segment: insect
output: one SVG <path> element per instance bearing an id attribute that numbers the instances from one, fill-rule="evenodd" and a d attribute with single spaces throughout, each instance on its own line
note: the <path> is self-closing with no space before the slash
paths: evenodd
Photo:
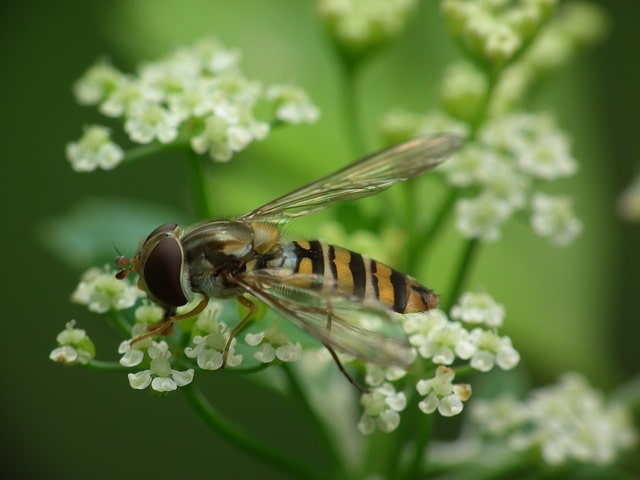
<path id="1" fill-rule="evenodd" d="M 438 306 L 438 295 L 414 279 L 366 256 L 320 241 L 282 240 L 280 226 L 290 219 L 316 212 L 334 203 L 374 195 L 396 183 L 412 178 L 439 165 L 463 143 L 461 138 L 450 133 L 410 140 L 361 159 L 232 220 L 208 220 L 186 228 L 173 224 L 159 226 L 149 234 L 133 258 L 119 257 L 114 262 L 120 269 L 116 276 L 122 280 L 134 269 L 138 274 L 138 284 L 151 300 L 165 309 L 162 320 L 149 326 L 148 331 L 131 342 L 161 334 L 169 334 L 176 321 L 196 315 L 203 311 L 210 299 L 238 298 L 250 311 L 231 332 L 223 354 L 224 364 L 233 338 L 248 322 L 256 307 L 246 294 L 258 299 L 320 341 L 330 352 L 340 370 L 354 385 L 359 386 L 344 369 L 336 353 L 343 352 L 369 362 L 385 365 L 408 365 L 412 359 L 412 351 L 406 337 L 384 331 L 393 321 L 393 311 L 401 314 L 427 311 Z M 188 303 L 197 293 L 203 298 L 190 312 L 176 316 L 177 308 Z"/>

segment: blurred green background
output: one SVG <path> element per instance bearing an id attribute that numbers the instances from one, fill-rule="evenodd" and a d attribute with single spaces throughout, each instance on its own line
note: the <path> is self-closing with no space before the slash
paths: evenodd
<path id="1" fill-rule="evenodd" d="M 212 436 L 186 407 L 179 393 L 160 400 L 130 389 L 123 374 L 96 374 L 79 368 L 63 368 L 47 360 L 57 334 L 72 317 L 95 338 L 101 359 L 114 359 L 118 340 L 93 314 L 67 301 L 86 265 L 72 270 L 45 250 L 40 236 L 45 220 L 65 214 L 85 199 L 131 199 L 188 211 L 185 166 L 178 154 L 123 166 L 111 172 L 74 174 L 63 155 L 66 142 L 79 138 L 83 124 L 103 120 L 92 110 L 76 106 L 70 85 L 100 56 L 106 55 L 122 70 L 131 71 L 139 61 L 156 59 L 176 47 L 211 34 L 242 51 L 244 73 L 265 83 L 292 82 L 304 87 L 323 112 L 318 125 L 293 127 L 277 132 L 230 163 L 219 166 L 220 213 L 236 215 L 353 159 L 340 112 L 339 76 L 334 57 L 310 1 L 123 1 L 5 2 L 1 8 L 0 117 L 5 166 L 0 177 L 4 228 L 2 300 L 5 320 L 0 425 L 5 447 L 0 455 L 0 475 L 4 478 L 129 478 L 144 474 L 159 479 L 233 474 L 235 478 L 279 478 L 278 474 Z M 638 373 L 640 328 L 640 227 L 620 222 L 614 213 L 616 198 L 640 167 L 640 89 L 639 32 L 640 4 L 635 0 L 602 3 L 611 23 L 609 38 L 548 81 L 536 99 L 537 109 L 555 112 L 560 124 L 573 138 L 573 153 L 581 163 L 580 175 L 556 188 L 573 196 L 584 225 L 584 234 L 570 249 L 557 249 L 534 237 L 527 225 L 509 224 L 501 241 L 482 249 L 469 286 L 485 288 L 508 309 L 506 331 L 522 354 L 524 367 L 538 383 L 552 382 L 565 370 L 581 370 L 596 387 L 609 391 Z M 435 87 L 445 64 L 457 56 L 442 25 L 437 3 L 424 1 L 405 35 L 364 68 L 360 90 L 361 113 L 370 147 L 377 147 L 376 126 L 381 114 L 396 106 L 424 112 L 436 103 Z M 292 449 L 303 460 L 320 463 L 322 459 L 298 409 L 283 398 L 240 379 L 223 375 L 206 378 L 209 395 L 220 409 L 280 447 Z M 441 244 L 429 257 L 429 285 L 442 291 L 457 251 Z M 136 247 L 121 242 L 113 231 L 111 240 L 128 254 Z M 140 238 L 156 225 L 140 222 Z M 291 228 L 304 234 L 303 225 Z"/>

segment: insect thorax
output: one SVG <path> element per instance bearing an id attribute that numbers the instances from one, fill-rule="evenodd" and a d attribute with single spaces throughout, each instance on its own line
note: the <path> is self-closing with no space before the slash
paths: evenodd
<path id="1" fill-rule="evenodd" d="M 236 276 L 255 266 L 256 262 L 260 263 L 263 251 L 269 250 L 276 245 L 280 235 L 278 230 L 271 226 L 262 224 L 255 224 L 233 221 L 210 221 L 197 225 L 186 232 L 182 239 L 192 288 L 194 292 L 199 292 L 214 298 L 227 298 L 241 295 L 244 290 L 233 281 Z"/>

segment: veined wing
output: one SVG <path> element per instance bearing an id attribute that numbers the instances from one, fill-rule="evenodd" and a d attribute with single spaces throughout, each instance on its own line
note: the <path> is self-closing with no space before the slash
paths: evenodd
<path id="1" fill-rule="evenodd" d="M 361 159 L 337 171 L 270 202 L 239 217 L 238 220 L 280 222 L 317 211 L 337 202 L 357 199 L 376 194 L 394 184 L 416 176 L 437 166 L 460 147 L 464 141 L 460 136 L 450 134 L 420 137 L 391 147 Z"/>
<path id="2" fill-rule="evenodd" d="M 276 269 L 250 271 L 235 280 L 249 293 L 301 328 L 324 344 L 340 352 L 350 354 L 364 361 L 385 366 L 395 365 L 406 366 L 413 361 L 413 351 L 398 322 L 394 321 L 392 313 L 379 303 L 364 303 L 358 298 L 334 291 L 321 290 L 313 288 L 313 284 L 320 285 L 322 277 L 312 275 L 292 273 L 288 271 Z"/>

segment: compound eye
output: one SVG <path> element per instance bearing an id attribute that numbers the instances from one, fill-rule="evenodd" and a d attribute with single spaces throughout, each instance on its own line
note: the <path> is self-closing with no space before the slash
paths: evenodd
<path id="1" fill-rule="evenodd" d="M 149 254 L 145 261 L 143 273 L 145 283 L 151 294 L 161 303 L 170 307 L 175 307 L 185 305 L 188 300 L 183 289 L 182 283 L 183 273 L 183 251 L 178 239 L 172 236 L 166 236 L 158 241 Z M 168 227 L 168 224 L 155 230 L 152 234 L 157 234 L 160 228 Z"/>
<path id="2" fill-rule="evenodd" d="M 172 232 L 176 230 L 177 226 L 177 224 L 164 224 L 154 229 L 147 237 L 144 242 L 145 245 L 150 239 L 154 237 L 158 234 L 164 232 Z"/>

